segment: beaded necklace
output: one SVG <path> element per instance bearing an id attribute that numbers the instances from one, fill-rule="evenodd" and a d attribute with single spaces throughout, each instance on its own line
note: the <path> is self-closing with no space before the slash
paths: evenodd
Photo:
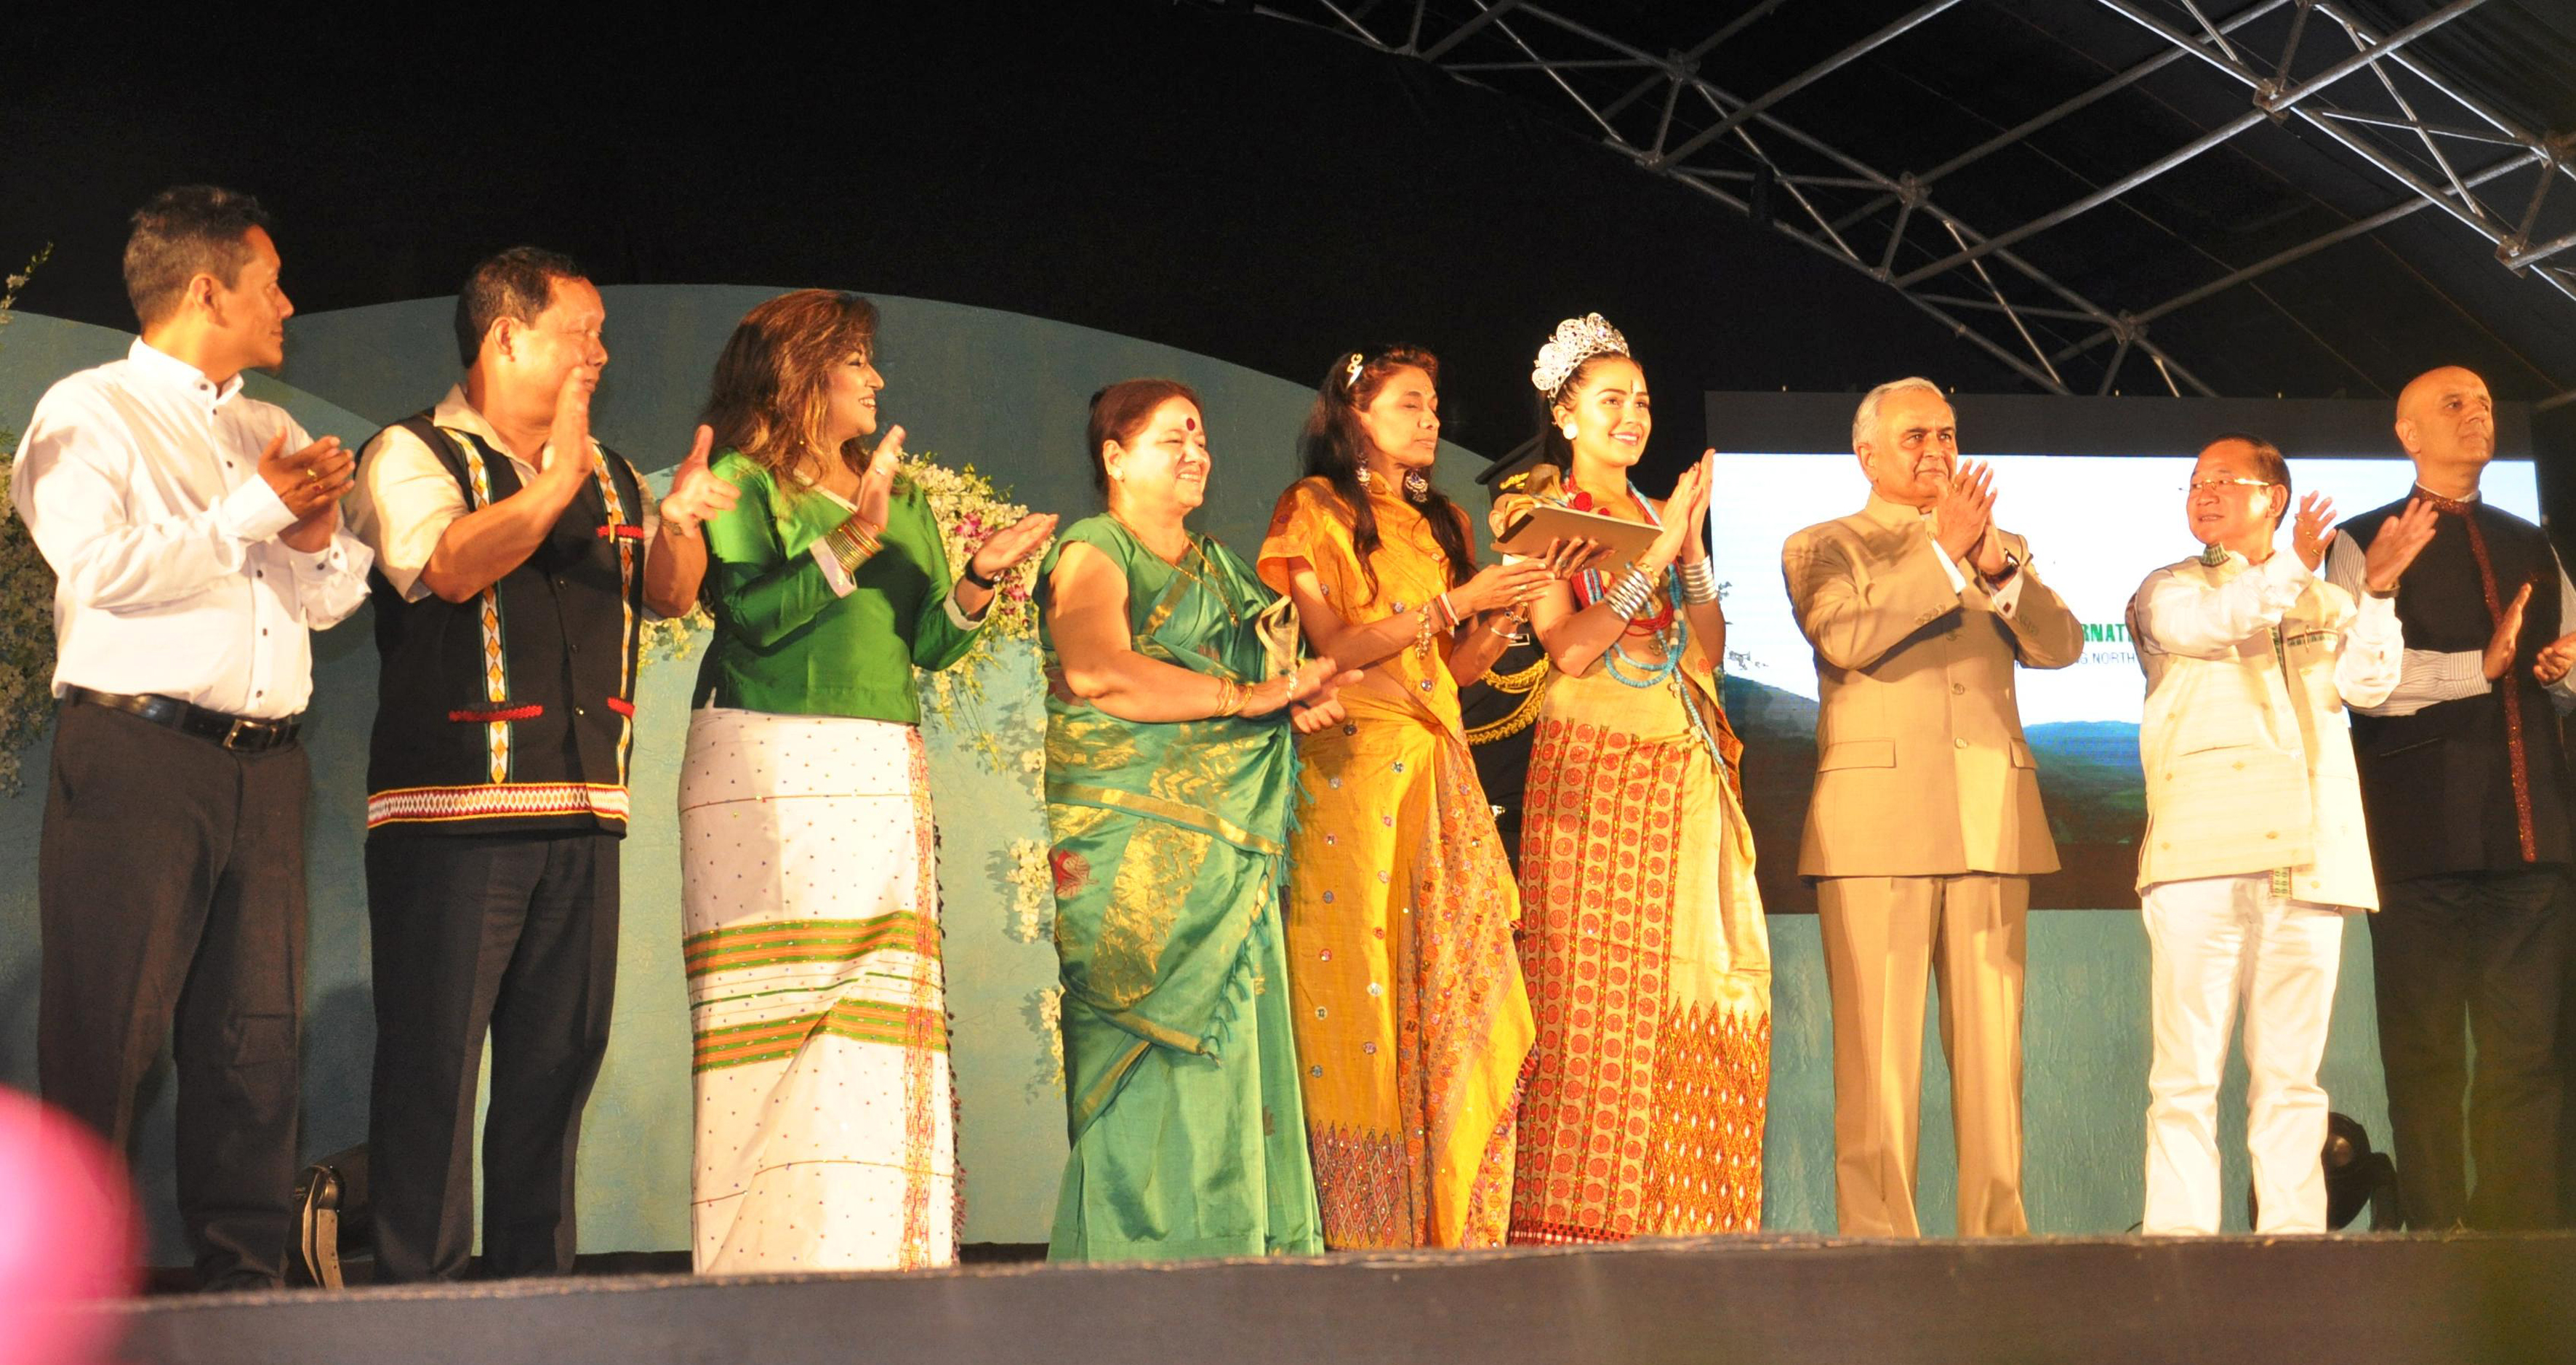
<path id="1" fill-rule="evenodd" d="M 1601 658 L 1610 677 L 1629 687 L 1643 689 L 1661 685 L 1678 667 L 1683 641 L 1678 588 L 1668 570 L 1659 580 L 1656 612 L 1627 621 L 1620 637 Z M 1656 663 L 1642 662 L 1625 653 L 1624 642 L 1627 635 L 1653 636 L 1661 648 L 1662 658 Z M 1592 568 L 1584 573 L 1577 607 L 1588 607 L 1603 596 L 1608 587 L 1604 573 Z M 1628 490 L 1632 501 L 1649 526 L 1661 529 L 1661 522 L 1653 508 L 1630 484 Z M 1634 677 L 1621 667 L 1637 671 Z"/>
<path id="2" fill-rule="evenodd" d="M 1717 735 L 1690 694 L 1691 689 L 1677 669 L 1685 643 L 1681 597 L 1675 576 L 1668 571 L 1662 579 L 1657 613 L 1632 620 L 1602 658 L 1607 674 L 1620 683 L 1636 689 L 1670 686 L 1681 705 L 1686 724 L 1719 773 L 1727 772 L 1727 763 Z M 1660 664 L 1642 664 L 1624 651 L 1624 638 L 1630 634 L 1655 636 L 1663 654 Z M 1600 600 L 1607 587 L 1606 578 L 1598 569 L 1587 570 L 1577 585 L 1578 610 Z M 1661 523 L 1653 508 L 1630 484 L 1630 497 L 1648 523 L 1660 529 Z M 1639 671 L 1634 678 L 1622 670 L 1622 665 Z"/>

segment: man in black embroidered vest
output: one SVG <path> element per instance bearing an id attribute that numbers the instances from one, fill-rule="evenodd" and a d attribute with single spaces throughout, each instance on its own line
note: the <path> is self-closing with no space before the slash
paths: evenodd
<path id="1" fill-rule="evenodd" d="M 697 524 L 732 503 L 733 488 L 707 473 L 707 428 L 653 517 L 637 470 L 589 435 L 589 401 L 605 361 L 602 295 L 565 257 L 522 246 L 483 261 L 459 293 L 456 328 L 465 377 L 435 408 L 381 432 L 363 451 L 351 519 L 378 556 L 372 583 L 382 674 L 369 766 L 367 866 L 377 1035 L 370 1116 L 371 1182 L 379 1280 L 455 1279 L 466 1273 L 473 1234 L 471 1138 L 482 1044 L 490 1032 L 492 1091 L 484 1133 L 483 1272 L 493 1277 L 568 1272 L 575 1252 L 574 1168 L 581 1114 L 606 1048 L 617 957 L 619 841 L 626 828 L 638 631 L 645 610 L 674 617 L 692 605 L 707 561 Z"/>
<path id="2" fill-rule="evenodd" d="M 2440 512 L 2434 537 L 2400 583 L 2396 605 L 2406 645 L 2400 683 L 2382 706 L 2354 709 L 2353 736 L 2383 908 L 2371 921 L 2379 1031 L 2404 1215 L 2411 1228 L 2550 1226 L 2555 1221 L 2560 1085 L 2555 1049 L 2564 922 L 2561 900 L 2571 849 L 2569 775 L 2555 720 L 2571 689 L 2576 595 L 2544 531 L 2478 499 L 2480 475 L 2496 449 L 2493 404 L 2480 377 L 2448 366 L 2419 376 L 2398 398 L 2396 434 L 2417 469 L 2410 498 L 2347 520 L 2329 553 L 2329 579 L 2359 592 L 2365 543 L 2410 500 L 2423 499 Z M 2464 1090 L 2468 1101 L 2468 1151 L 2462 1149 Z"/>

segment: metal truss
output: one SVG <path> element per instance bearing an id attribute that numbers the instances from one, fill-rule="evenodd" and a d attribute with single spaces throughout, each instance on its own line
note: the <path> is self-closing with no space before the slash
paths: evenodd
<path id="1" fill-rule="evenodd" d="M 2484 103 L 2407 50 L 2419 37 L 2477 11 L 2487 0 L 2453 0 L 2394 33 L 2378 34 L 2339 0 L 2247 0 L 2218 20 L 2197 0 L 2049 0 L 2055 5 L 2097 4 L 2164 42 L 2157 55 L 1925 171 L 1893 173 L 1798 129 L 1781 114 L 1802 91 L 1964 3 L 1931 0 L 1770 88 L 1748 94 L 1718 86 L 1698 73 L 1707 55 L 1789 0 L 1759 0 L 1691 49 L 1657 51 L 1594 27 L 1558 6 L 1511 0 L 1272 0 L 1258 12 L 1315 24 L 1483 85 L 1566 100 L 1621 154 L 1880 282 L 2044 391 L 2112 393 L 2132 355 L 2145 357 L 2168 392 L 2216 393 L 2149 334 L 2158 321 L 2318 252 L 2433 208 L 2454 221 L 2471 242 L 2535 285 L 2576 303 L 2576 229 L 2576 191 L 2560 197 L 2561 216 L 2544 220 L 2551 187 L 2576 173 L 2576 138 L 2542 134 Z M 2269 121 L 2390 188 L 2387 207 L 2168 298 L 2123 308 L 2082 296 L 2015 250 Z M 1933 192 L 1955 173 L 2151 75 L 2189 61 L 2244 89 L 2246 109 L 2139 167 L 2104 176 L 2082 197 L 2024 222 L 1979 227 L 1938 203 Z M 2541 402 L 2543 408 L 2576 402 L 2573 388 Z"/>

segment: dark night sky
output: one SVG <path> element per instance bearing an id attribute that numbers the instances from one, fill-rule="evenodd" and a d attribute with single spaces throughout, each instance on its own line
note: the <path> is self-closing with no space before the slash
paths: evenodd
<path id="1" fill-rule="evenodd" d="M 1847 391 L 1915 371 L 1968 391 L 2029 391 L 2019 378 L 1869 280 L 1620 159 L 1546 109 L 1237 5 L 852 6 L 794 25 L 761 18 L 530 20 L 487 33 L 460 19 L 380 38 L 336 10 L 322 23 L 225 14 L 220 33 L 80 17 L 35 19 L 0 93 L 0 260 L 50 239 L 58 248 L 21 306 L 103 324 L 131 325 L 115 270 L 127 212 L 163 184 L 208 179 L 257 192 L 278 216 L 290 290 L 307 312 L 447 293 L 479 254 L 523 240 L 573 252 L 601 283 L 823 284 L 1009 309 L 1147 338 L 1313 384 L 1334 354 L 1381 339 L 1424 343 L 1444 356 L 1444 405 L 1455 440 L 1492 456 L 1532 430 L 1528 358 L 1559 317 L 1598 309 L 1625 329 L 1665 401 L 1657 454 L 1668 469 L 1703 444 L 1700 389 Z M 2347 364 L 2281 351 L 2199 357 L 2227 393 L 2356 394 Z M 2496 346 L 2455 306 L 2430 294 L 2363 329 L 2436 347 Z M 1818 116 L 1866 114 L 1844 99 Z"/>

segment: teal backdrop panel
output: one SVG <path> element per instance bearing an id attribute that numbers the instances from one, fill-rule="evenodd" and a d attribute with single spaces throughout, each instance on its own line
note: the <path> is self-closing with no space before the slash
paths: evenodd
<path id="1" fill-rule="evenodd" d="M 1043 1241 L 1064 1150 L 1062 1109 L 1038 1002 L 1054 982 L 1053 954 L 1009 875 L 1046 836 L 1035 774 L 1014 760 L 1037 746 L 1041 720 L 1034 659 L 1024 655 L 990 670 L 982 699 L 928 720 L 970 1242 Z M 1089 393 L 1112 380 L 1151 373 L 1189 381 L 1204 397 L 1218 471 L 1195 525 L 1251 555 L 1276 495 L 1294 475 L 1294 438 L 1312 394 L 1305 386 L 1145 341 L 1014 314 L 918 299 L 880 298 L 884 410 L 916 450 L 980 469 L 1024 503 L 1074 519 L 1098 509 L 1081 437 Z M 685 1248 L 690 1147 L 689 1036 L 679 955 L 675 791 L 694 658 L 649 663 L 640 682 L 634 820 L 624 854 L 623 930 L 612 1046 L 583 1130 L 580 1206 L 585 1251 Z M 2133 906 L 2033 916 L 2026 1020 L 2028 1205 L 2036 1231 L 2115 1233 L 2139 1221 L 2146 1063 L 2146 944 Z M 316 640 L 304 1147 L 317 1156 L 363 1140 L 372 1036 L 361 852 L 365 741 L 373 717 L 376 659 L 364 613 Z M 288 407 L 310 430 L 355 441 L 436 401 L 458 374 L 448 298 L 300 316 L 290 324 L 290 360 L 278 378 L 254 377 L 254 393 Z M 685 453 L 715 355 L 744 310 L 779 290 L 728 286 L 607 288 L 611 358 L 595 409 L 599 436 L 659 477 Z M 1764 1223 L 1774 1230 L 1832 1231 L 1830 1015 L 1814 918 L 1773 916 L 1776 1012 Z M 32 1088 L 37 957 L 34 863 L 47 751 L 28 752 L 26 791 L 0 801 L 0 1082 Z M 20 428 L 44 387 L 65 373 L 122 355 L 131 334 L 22 313 L 0 338 L 0 427 Z M 2324 1080 L 2336 1106 L 2385 1135 L 2366 930 L 2351 924 Z M 1955 1227 L 1950 1120 L 1936 1024 L 1927 1017 L 1920 1202 L 1927 1233 Z M 137 1147 L 157 1262 L 185 1261 L 173 1214 L 170 1086 L 161 1084 Z M 2233 1063 L 2221 1102 L 2230 1226 L 2243 1226 L 2242 1062 Z M 1451 493 L 1481 511 L 1474 454 L 1445 445 L 1437 476 Z M 1722 490 L 1715 518 L 1723 535 L 1726 500 L 1762 490 Z"/>

